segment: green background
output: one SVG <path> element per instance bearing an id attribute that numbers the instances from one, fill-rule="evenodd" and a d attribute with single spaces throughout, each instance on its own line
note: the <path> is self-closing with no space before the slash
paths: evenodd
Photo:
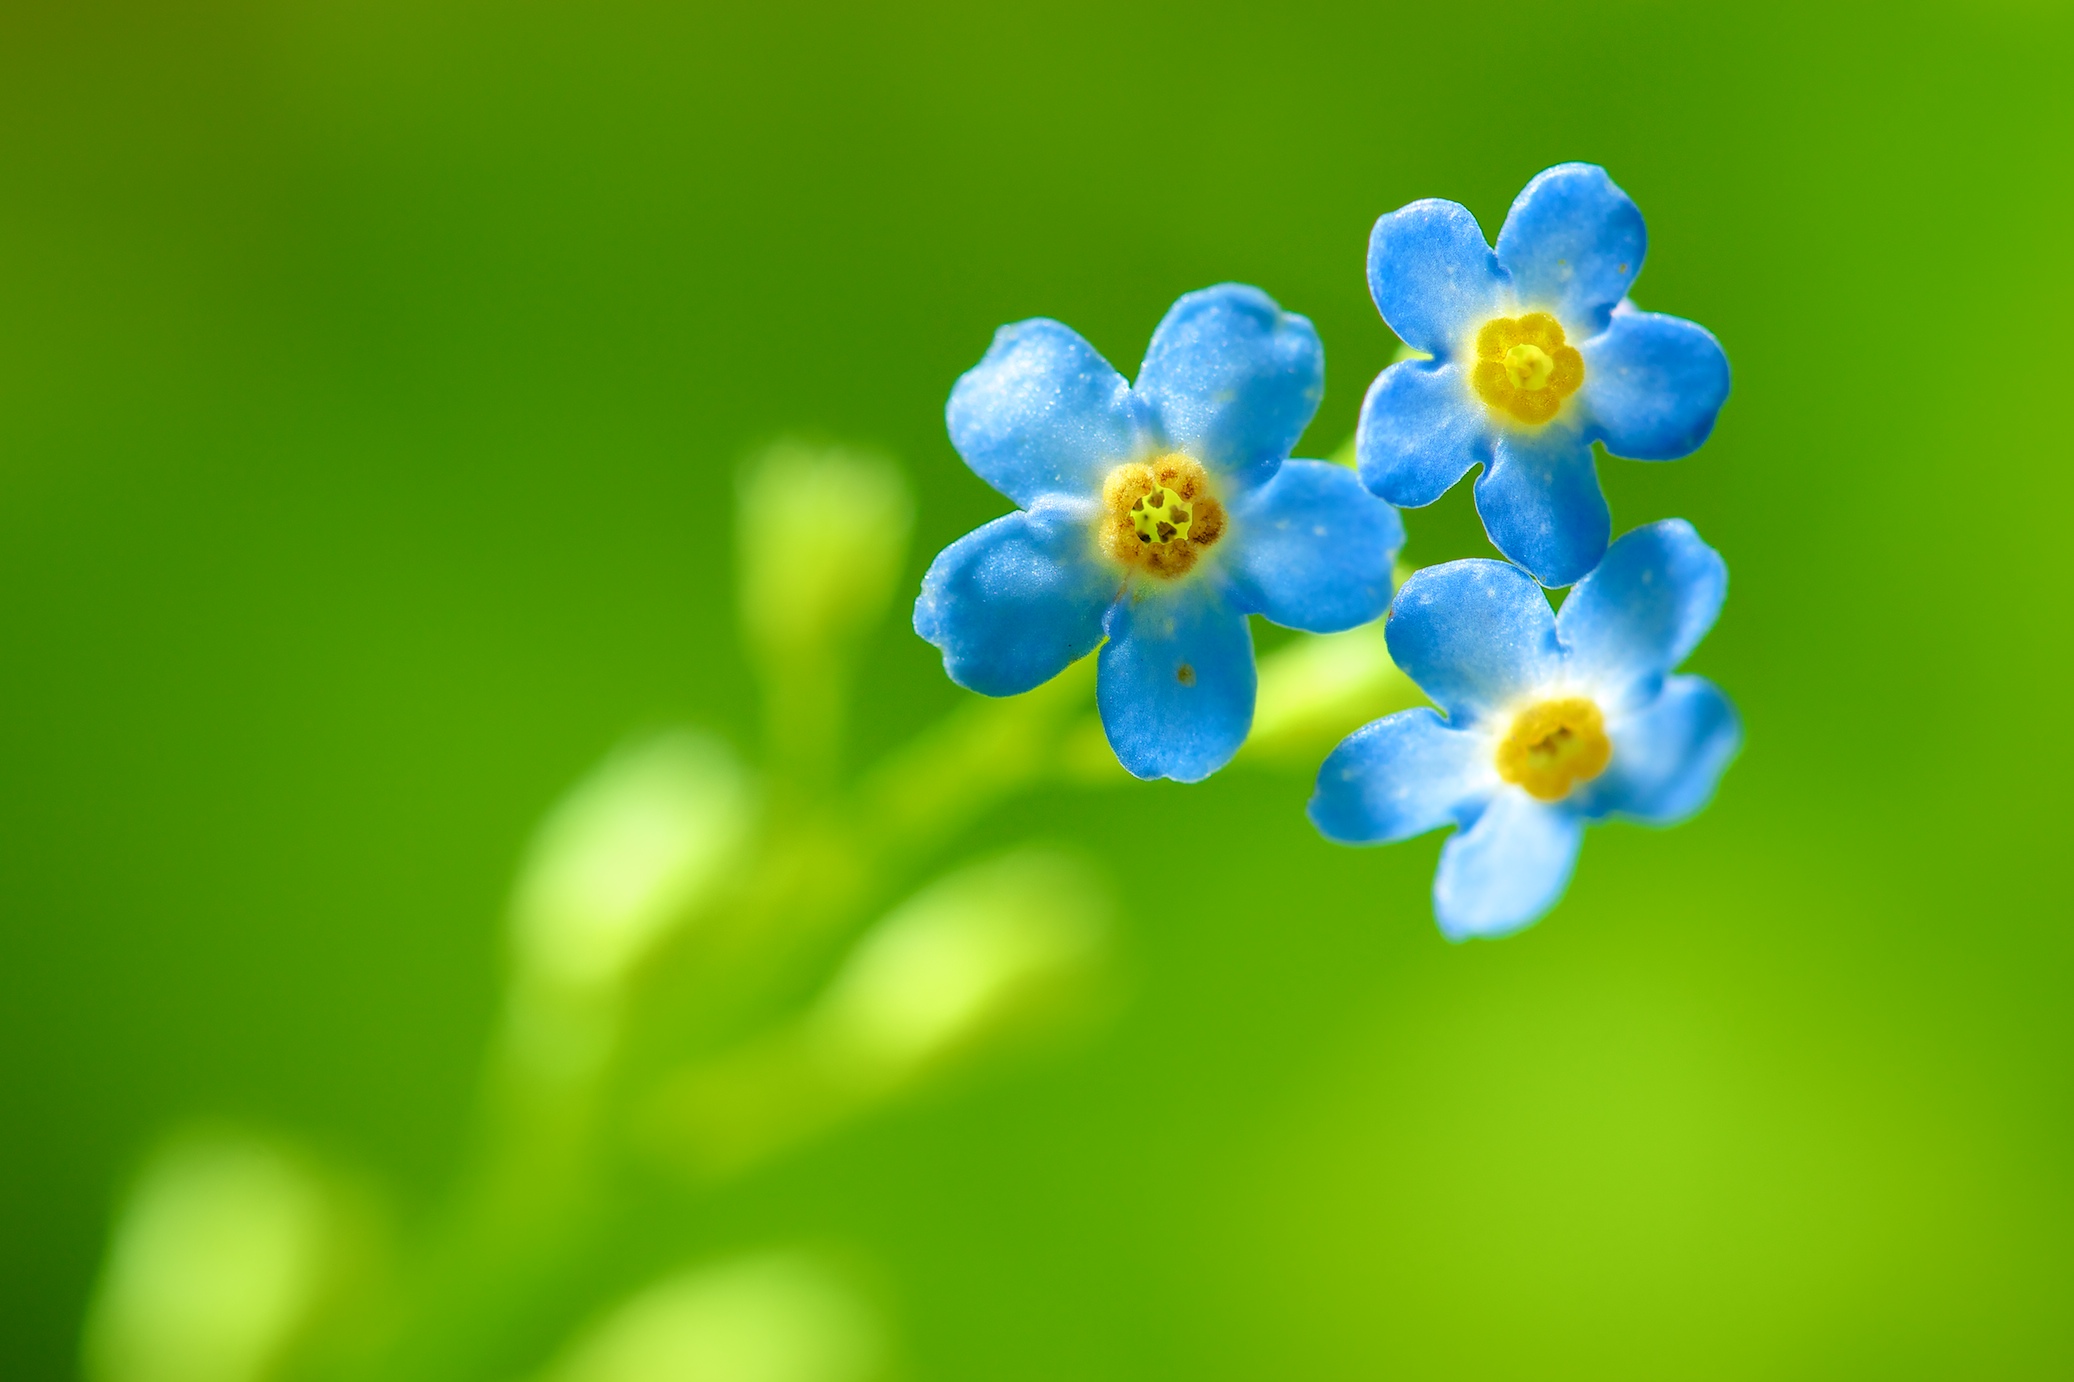
<path id="1" fill-rule="evenodd" d="M 1711 811 L 1678 831 L 1596 830 L 1566 902 L 1539 927 L 1501 944 L 1446 945 L 1426 902 L 1438 837 L 1380 852 L 1329 847 L 1305 822 L 1306 777 L 1237 768 L 1201 786 L 1051 792 L 973 824 L 973 849 L 1039 832 L 1120 859 L 1157 849 L 1182 881 L 1126 888 L 1131 1005 L 1096 1045 L 901 1111 L 763 1173 L 718 1207 L 687 1254 L 801 1232 L 858 1244 L 886 1274 L 913 1369 L 924 1378 L 2016 1377 L 2074 1372 L 2068 690 L 2070 32 L 2065 5 L 1124 7 L 1086 2 L 913 8 L 364 0 L 128 6 L 88 1 L 0 8 L 0 1375 L 66 1377 L 114 1186 L 147 1138 L 194 1111 L 300 1128 L 425 1206 L 453 1168 L 493 1005 L 503 893 L 532 821 L 629 729 L 684 718 L 752 744 L 757 714 L 728 599 L 733 468 L 760 439 L 800 426 L 883 446 L 907 462 L 921 495 L 914 577 L 939 545 L 1005 508 L 948 449 L 941 401 L 999 323 L 1041 313 L 1073 323 L 1128 373 L 1175 295 L 1226 278 L 1257 283 L 1321 328 L 1329 389 L 1305 451 L 1336 448 L 1394 344 L 1366 298 L 1362 252 L 1374 216 L 1418 196 L 1462 199 L 1493 233 L 1517 187 L 1550 162 L 1598 160 L 1641 202 L 1653 240 L 1637 301 L 1706 323 L 1729 349 L 1736 387 L 1713 441 L 1678 465 L 1603 464 L 1617 529 L 1679 513 L 1729 558 L 1733 596 L 1694 664 L 1739 700 L 1749 742 Z M 932 652 L 895 619 L 871 647 L 858 751 L 883 750 L 958 700 Z M 1486 551 L 1464 488 L 1408 518 L 1415 563 Z"/>

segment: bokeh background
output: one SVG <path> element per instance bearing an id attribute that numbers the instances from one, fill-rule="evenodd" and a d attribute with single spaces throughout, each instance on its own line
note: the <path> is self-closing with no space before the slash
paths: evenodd
<path id="1" fill-rule="evenodd" d="M 1708 447 L 1677 465 L 1603 464 L 1617 529 L 1682 514 L 1729 557 L 1732 598 L 1694 664 L 1739 699 L 1749 745 L 1710 812 L 1678 831 L 1597 830 L 1566 902 L 1538 928 L 1496 945 L 1443 943 L 1426 902 L 1438 837 L 1379 852 L 1329 847 L 1305 822 L 1306 774 L 1236 768 L 1200 787 L 1059 788 L 972 823 L 966 849 L 1040 833 L 1115 860 L 1158 849 L 1184 881 L 1155 888 L 1123 872 L 1131 999 L 1099 1041 L 860 1128 L 753 1177 L 691 1232 L 687 1253 L 783 1231 L 859 1244 L 890 1283 L 911 1369 L 926 1378 L 2046 1377 L 2074 1372 L 2069 618 L 2070 16 L 2065 4 L 1110 5 L 813 6 L 463 0 L 9 4 L 0 9 L 0 1375 L 67 1379 L 116 1188 L 159 1128 L 199 1111 L 294 1127 L 387 1184 L 408 1220 L 453 1174 L 495 1000 L 506 890 L 530 827 L 567 784 L 632 729 L 687 720 L 753 744 L 757 710 L 728 595 L 734 469 L 761 440 L 804 427 L 901 457 L 920 494 L 915 579 L 936 547 L 1004 508 L 947 447 L 941 401 L 999 323 L 1042 313 L 1073 323 L 1127 371 L 1180 291 L 1237 278 L 1314 317 L 1328 348 L 1328 395 L 1303 450 L 1336 449 L 1394 344 L 1366 298 L 1362 252 L 1374 216 L 1421 195 L 1462 199 L 1493 233 L 1518 186 L 1553 161 L 1602 161 L 1643 206 L 1653 238 L 1637 301 L 1707 323 L 1728 346 L 1737 388 Z M 877 754 L 960 698 L 898 617 L 870 645 L 856 755 Z M 1487 552 L 1464 488 L 1407 519 L 1416 564 Z"/>

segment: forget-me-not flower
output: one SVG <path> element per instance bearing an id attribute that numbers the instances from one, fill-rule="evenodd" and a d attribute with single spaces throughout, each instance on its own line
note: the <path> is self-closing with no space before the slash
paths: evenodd
<path id="1" fill-rule="evenodd" d="M 1571 875 L 1585 825 L 1614 815 L 1663 826 L 1702 808 L 1740 743 L 1740 722 L 1728 698 L 1703 677 L 1669 675 L 1712 626 L 1726 593 L 1726 565 L 1686 522 L 1674 518 L 1624 534 L 1554 614 L 1542 589 L 1515 565 L 1489 560 L 1456 561 L 1417 572 L 1400 589 L 1385 629 L 1392 658 L 1447 714 L 1421 707 L 1377 720 L 1342 741 L 1322 766 L 1309 814 L 1325 836 L 1347 843 L 1393 843 L 1451 823 L 1459 827 L 1443 849 L 1434 885 L 1435 914 L 1449 938 L 1504 934 L 1534 921 L 1558 901 Z"/>
<path id="2" fill-rule="evenodd" d="M 1022 507 L 949 545 L 930 566 L 914 611 L 916 632 L 942 650 L 948 675 L 962 686 L 996 697 L 1028 691 L 1100 645 L 1096 692 L 1103 726 L 1120 763 L 1138 777 L 1198 781 L 1227 763 L 1246 737 L 1253 714 L 1256 681 L 1248 613 L 1314 633 L 1342 630 L 1373 620 L 1389 603 L 1391 562 L 1404 537 L 1399 516 L 1339 465 L 1287 459 L 1322 397 L 1323 351 L 1313 326 L 1255 288 L 1230 283 L 1182 296 L 1158 326 L 1133 386 L 1076 333 L 1056 321 L 1038 319 L 1001 327 L 983 360 L 954 387 L 946 412 L 952 443 L 977 475 Z"/>
<path id="3" fill-rule="evenodd" d="M 1433 358 L 1395 363 L 1377 378 L 1364 402 L 1356 440 L 1361 477 L 1378 495 L 1396 506 L 1432 504 L 1479 462 L 1486 467 L 1474 486 L 1477 509 L 1493 545 L 1549 587 L 1567 586 L 1592 569 L 1606 549 L 1611 518 L 1597 479 L 1591 443 L 1601 441 L 1612 454 L 1639 460 L 1669 460 L 1688 455 L 1706 439 L 1730 388 L 1727 360 L 1714 336 L 1691 321 L 1636 309 L 1624 296 L 1642 267 L 1646 238 L 1642 216 L 1632 200 L 1597 166 L 1572 162 L 1543 171 L 1515 199 L 1493 251 L 1467 208 L 1438 198 L 1419 201 L 1379 218 L 1371 235 L 1368 270 L 1372 298 L 1401 340 Z"/>

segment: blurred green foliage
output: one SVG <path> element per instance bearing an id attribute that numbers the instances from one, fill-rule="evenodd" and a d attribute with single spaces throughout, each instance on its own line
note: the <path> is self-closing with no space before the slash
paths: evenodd
<path id="1" fill-rule="evenodd" d="M 1374 215 L 1426 194 L 1462 199 L 1492 228 L 1528 175 L 1569 157 L 1604 162 L 1649 216 L 1653 249 L 1635 298 L 1716 330 L 1738 379 L 1715 439 L 1683 463 L 1603 466 L 1618 529 L 1682 513 L 1732 564 L 1729 608 L 1694 664 L 1739 699 L 1750 743 L 1710 812 L 1677 832 L 1595 831 L 1566 903 L 1531 932 L 1494 946 L 1442 943 L 1425 898 L 1437 839 L 1377 852 L 1326 846 L 1302 818 L 1307 768 L 1234 768 L 1203 786 L 1061 787 L 973 818 L 953 847 L 976 856 L 1036 835 L 1105 859 L 1163 850 L 1186 886 L 1124 894 L 1130 998 L 1102 1041 L 830 1138 L 649 1229 L 647 1269 L 801 1239 L 854 1245 L 874 1263 L 918 1377 L 2043 1376 L 2074 1368 L 2070 1267 L 2069 638 L 2060 570 L 2074 482 L 2062 420 L 2072 19 L 2065 4 L 1579 7 L 1531 16 L 1435 5 L 841 7 L 361 3 L 85 4 L 0 8 L 0 1374 L 69 1377 L 116 1190 L 162 1127 L 198 1110 L 290 1127 L 392 1187 L 401 1219 L 427 1214 L 458 1165 L 500 996 L 507 894 L 537 819 L 629 732 L 690 720 L 747 748 L 763 735 L 728 571 L 739 462 L 772 436 L 817 428 L 900 457 L 919 487 L 908 586 L 937 546 L 1004 508 L 949 452 L 941 400 L 1000 322 L 1043 313 L 1071 322 L 1128 371 L 1174 295 L 1225 278 L 1255 282 L 1317 322 L 1328 349 L 1328 398 L 1304 449 L 1329 453 L 1394 344 L 1366 299 L 1361 254 Z M 962 700 L 896 613 L 863 649 L 851 761 L 870 761 Z M 1415 564 L 1487 551 L 1461 491 L 1407 518 Z"/>

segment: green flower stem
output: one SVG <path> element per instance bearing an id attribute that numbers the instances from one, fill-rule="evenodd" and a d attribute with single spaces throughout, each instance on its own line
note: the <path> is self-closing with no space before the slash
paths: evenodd
<path id="1" fill-rule="evenodd" d="M 808 651 L 794 651 L 767 664 L 764 680 L 767 759 L 775 787 L 787 807 L 821 798 L 835 787 L 843 750 L 849 675 L 846 659 Z"/>
<path id="2" fill-rule="evenodd" d="M 771 1114 L 744 1085 L 739 1136 L 712 1120 L 731 1116 L 709 1086 L 716 1053 L 764 1050 L 793 1017 L 781 1002 L 818 960 L 911 882 L 921 864 L 979 816 L 1016 795 L 1051 784 L 1112 785 L 1130 781 L 1107 750 L 1093 706 L 1094 658 L 1083 659 L 1047 685 L 1012 699 L 973 698 L 878 764 L 845 793 L 835 787 L 843 694 L 833 662 L 812 672 L 806 659 L 788 658 L 769 678 L 774 789 L 760 833 L 729 885 L 683 932 L 675 984 L 582 994 L 514 989 L 491 1054 L 478 1152 L 397 1298 L 384 1346 L 348 1376 L 422 1382 L 499 1378 L 518 1365 L 513 1340 L 533 1339 L 588 1261 L 619 1231 L 600 1174 L 620 1140 L 708 1186 L 864 1107 L 839 1088 L 793 1083 L 787 1124 L 759 1127 Z M 1261 659 L 1261 705 L 1242 762 L 1307 763 L 1360 723 L 1422 699 L 1390 661 L 1377 625 L 1342 635 L 1299 638 Z"/>
<path id="3" fill-rule="evenodd" d="M 706 1086 L 716 1053 L 762 1050 L 793 1016 L 781 1002 L 839 941 L 893 901 L 925 861 L 980 815 L 1019 794 L 1051 784 L 1112 785 L 1130 781 L 1108 751 L 1092 706 L 1095 659 L 1085 658 L 1048 684 L 1012 699 L 973 698 L 871 769 L 847 792 L 837 787 L 844 690 L 838 658 L 790 655 L 766 662 L 772 789 L 761 831 L 729 884 L 681 934 L 672 984 L 581 995 L 514 991 L 492 1053 L 478 1154 L 408 1280 L 385 1347 L 358 1376 L 405 1382 L 486 1382 L 518 1364 L 511 1340 L 532 1338 L 575 1273 L 619 1231 L 599 1173 L 621 1139 L 707 1186 L 864 1107 L 840 1088 L 799 1085 L 786 1095 L 803 1101 L 774 1132 L 753 1125 L 771 1116 L 744 1087 L 739 1136 L 712 1121 L 730 1116 Z M 1245 758 L 1270 763 L 1314 755 L 1363 720 L 1419 700 L 1382 648 L 1380 626 L 1328 638 L 1301 638 L 1261 660 L 1261 707 Z"/>
<path id="4" fill-rule="evenodd" d="M 908 859 L 934 848 L 982 812 L 1015 795 L 1057 779 L 1059 744 L 1093 699 L 1094 657 L 1078 661 L 1055 679 L 1023 695 L 999 699 L 976 697 L 896 752 L 864 779 L 854 795 L 853 816 L 875 854 Z"/>

